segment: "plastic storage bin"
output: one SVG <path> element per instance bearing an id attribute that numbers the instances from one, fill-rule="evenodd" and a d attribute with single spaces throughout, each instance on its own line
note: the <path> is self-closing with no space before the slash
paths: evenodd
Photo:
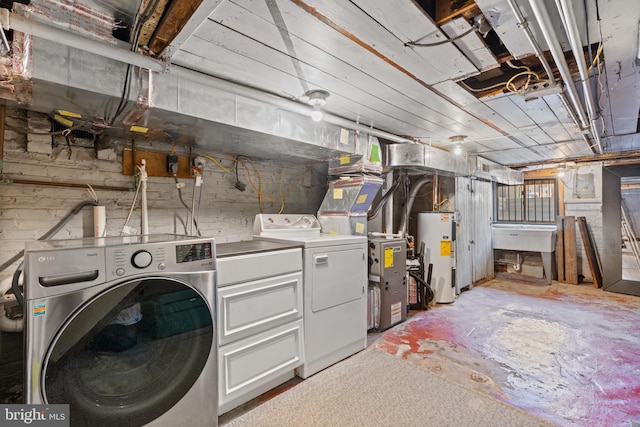
<path id="1" fill-rule="evenodd" d="M 373 174 L 381 174 L 383 169 L 382 164 L 382 153 L 380 144 L 378 138 L 367 134 L 354 131 L 349 131 L 348 142 L 345 146 L 354 148 L 354 154 L 345 154 L 335 159 L 329 160 L 329 169 L 328 171 L 330 175 L 339 175 L 347 173 L 359 173 L 363 172 Z"/>
<path id="2" fill-rule="evenodd" d="M 318 214 L 318 220 L 321 225 L 321 229 L 322 233 L 345 235 L 367 236 L 367 213 L 363 214 Z"/>
<path id="3" fill-rule="evenodd" d="M 362 214 L 367 212 L 383 183 L 383 179 L 376 176 L 362 175 L 352 175 L 334 179 L 330 181 L 328 190 L 319 209 L 318 214 L 346 213 L 357 214 Z"/>

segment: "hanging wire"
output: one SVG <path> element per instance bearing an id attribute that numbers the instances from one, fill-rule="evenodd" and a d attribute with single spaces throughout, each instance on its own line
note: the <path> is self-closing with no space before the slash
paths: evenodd
<path id="1" fill-rule="evenodd" d="M 463 33 L 454 37 L 439 41 L 440 42 L 426 43 L 421 43 L 413 41 L 409 41 L 404 44 L 404 46 L 425 47 L 433 47 L 438 46 L 456 41 L 464 37 L 477 30 L 477 25 L 474 24 L 473 26 Z"/>
<path id="2" fill-rule="evenodd" d="M 134 35 L 131 43 L 131 51 L 134 52 L 137 50 L 142 27 L 151 16 L 156 7 L 158 6 L 159 0 L 155 0 L 153 3 L 149 2 L 145 8 L 134 26 L 132 34 Z M 113 126 L 116 120 L 126 108 L 127 105 L 131 87 L 131 64 L 127 64 L 125 79 L 123 86 L 122 93 L 118 106 L 114 115 L 108 122 L 109 126 Z"/>

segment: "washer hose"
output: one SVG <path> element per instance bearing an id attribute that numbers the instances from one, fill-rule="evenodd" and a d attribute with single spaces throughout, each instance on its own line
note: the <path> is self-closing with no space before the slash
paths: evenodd
<path id="1" fill-rule="evenodd" d="M 67 223 L 85 207 L 90 206 L 97 206 L 100 204 L 95 201 L 84 201 L 79 204 L 57 224 L 37 240 L 45 240 L 49 239 L 59 232 Z M 19 277 L 23 270 L 24 262 L 22 260 L 14 273 L 12 283 L 12 289 L 18 302 L 24 311 L 24 298 L 19 288 Z M 0 267 L 1 272 L 14 262 L 24 256 L 24 249 Z"/>

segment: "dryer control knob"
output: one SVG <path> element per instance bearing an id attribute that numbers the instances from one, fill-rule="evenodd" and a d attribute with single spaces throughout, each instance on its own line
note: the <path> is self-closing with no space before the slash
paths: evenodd
<path id="1" fill-rule="evenodd" d="M 147 250 L 141 250 L 134 253 L 131 258 L 131 262 L 133 266 L 140 269 L 148 267 L 152 261 L 152 256 Z"/>

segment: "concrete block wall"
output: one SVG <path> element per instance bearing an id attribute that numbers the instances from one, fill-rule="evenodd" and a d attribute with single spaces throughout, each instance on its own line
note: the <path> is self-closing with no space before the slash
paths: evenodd
<path id="1" fill-rule="evenodd" d="M 5 135 L 3 175 L 6 183 L 0 185 L 0 266 L 25 247 L 25 241 L 37 239 L 51 229 L 77 205 L 92 198 L 86 188 L 77 188 L 9 183 L 13 180 L 22 180 L 87 184 L 120 187 L 123 191 L 95 189 L 101 204 L 106 206 L 106 229 L 108 237 L 120 235 L 135 195 L 136 177 L 122 175 L 122 147 L 130 145 L 130 141 L 101 138 L 95 146 L 93 141 L 77 140 L 68 145 L 63 136 L 27 135 L 7 128 Z M 246 191 L 242 192 L 233 187 L 236 181 L 234 163 L 222 153 L 207 152 L 201 148 L 194 148 L 194 153 L 203 152 L 217 159 L 232 172 L 225 172 L 208 159 L 203 172 L 203 186 L 195 189 L 199 206 L 197 220 L 201 235 L 215 237 L 218 242 L 250 240 L 254 216 L 260 212 L 257 193 L 250 187 L 245 169 L 240 166 L 238 172 L 241 181 L 247 184 Z M 173 178 L 148 177 L 149 233 L 189 234 L 189 214 L 182 204 Z M 326 190 L 326 167 L 321 164 L 311 167 L 285 200 L 283 213 L 316 213 Z M 260 172 L 264 195 L 279 197 L 281 188 L 287 189 L 298 181 L 307 168 L 307 164 L 268 160 L 253 159 Z M 93 210 L 88 206 L 57 234 L 55 238 L 76 238 L 93 235 Z M 6 122 L 11 128 L 25 128 L 32 125 L 39 130 L 49 130 L 46 115 L 7 107 Z M 143 142 L 136 142 L 136 149 L 170 152 L 172 144 L 165 142 Z M 191 207 L 194 179 L 178 179 L 186 185 L 182 189 L 183 201 Z M 140 229 L 140 194 L 128 225 Z M 278 213 L 282 204 L 264 201 L 261 206 L 265 213 Z M 0 280 L 12 274 L 15 266 L 0 272 Z M 254 184 L 258 185 L 259 179 L 253 167 L 249 166 Z M 188 147 L 176 146 L 176 154 L 187 154 Z"/>

